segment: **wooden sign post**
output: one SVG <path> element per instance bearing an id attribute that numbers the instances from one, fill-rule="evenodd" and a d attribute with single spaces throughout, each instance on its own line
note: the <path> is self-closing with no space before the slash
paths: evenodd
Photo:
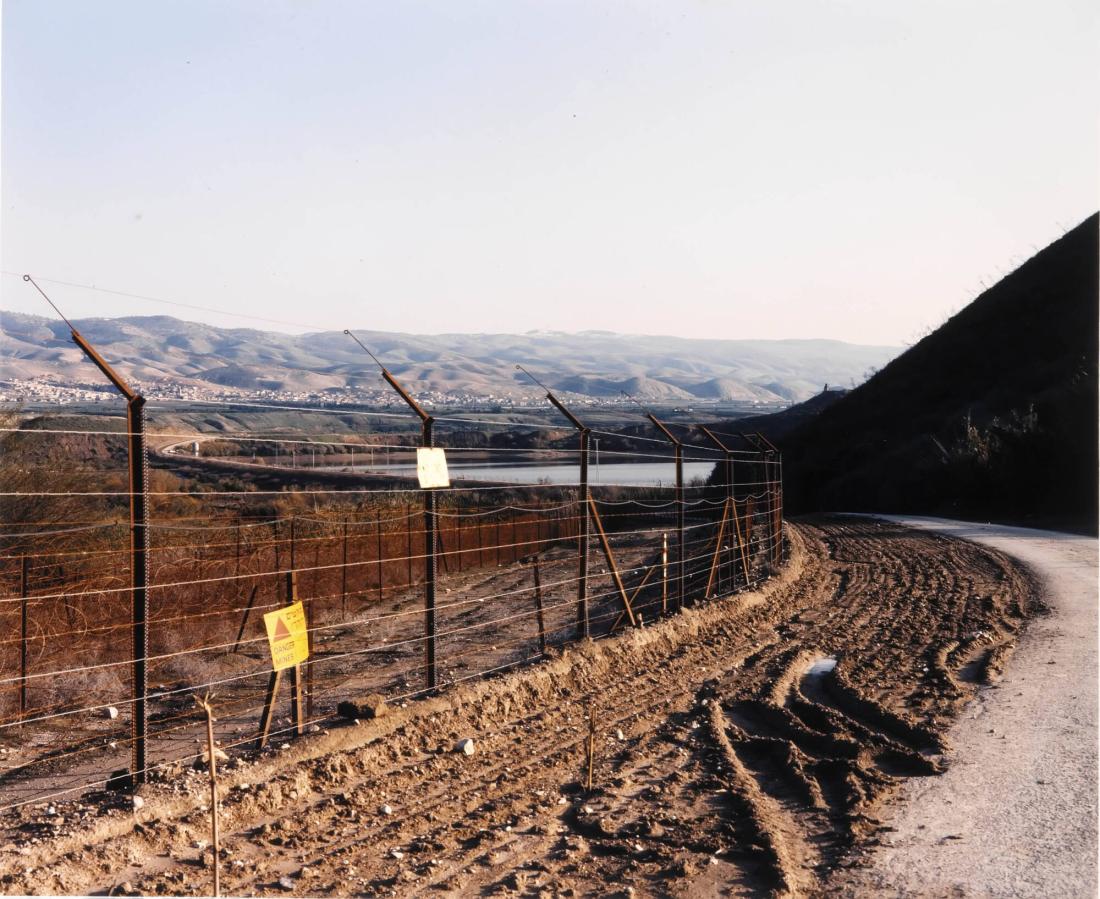
<path id="1" fill-rule="evenodd" d="M 302 686 L 300 666 L 309 656 L 309 642 L 305 612 L 301 602 L 296 600 L 297 593 L 295 572 L 291 572 L 289 593 L 294 602 L 284 608 L 265 614 L 264 618 L 272 659 L 272 671 L 267 690 L 260 726 L 257 749 L 266 745 L 273 716 L 274 703 L 280 686 L 282 670 L 291 669 L 292 704 L 296 730 L 299 735 L 304 732 L 304 724 L 302 700 Z"/>

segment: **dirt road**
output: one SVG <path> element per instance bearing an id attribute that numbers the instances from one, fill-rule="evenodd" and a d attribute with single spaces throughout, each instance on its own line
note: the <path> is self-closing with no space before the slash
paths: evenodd
<path id="1" fill-rule="evenodd" d="M 1060 533 L 931 519 L 889 519 L 976 541 L 1029 563 L 1041 580 L 1050 613 L 1031 623 L 1003 680 L 981 690 L 949 732 L 951 765 L 944 777 L 909 782 L 889 823 L 894 829 L 868 868 L 835 883 L 839 892 L 850 894 L 939 895 L 1046 897 L 1094 897 L 1097 890 L 1097 540 Z"/>
<path id="2" fill-rule="evenodd" d="M 865 520 L 828 520 L 791 527 L 791 563 L 760 590 L 710 604 L 611 639 L 569 649 L 549 661 L 493 680 L 470 683 L 365 722 L 342 724 L 284 747 L 228 763 L 222 812 L 224 890 L 233 895 L 717 895 L 816 892 L 838 866 L 858 865 L 882 835 L 881 808 L 910 778 L 934 778 L 943 769 L 944 733 L 982 683 L 996 678 L 1026 621 L 1041 606 L 1035 584 L 1019 566 L 997 551 L 888 523 Z M 27 807 L 0 823 L 0 884 L 7 893 L 97 893 L 204 894 L 212 889 L 205 776 L 189 771 L 143 789 L 143 808 L 101 794 L 46 808 Z M 592 791 L 584 785 L 590 731 L 594 754 Z M 473 755 L 453 751 L 464 738 L 474 739 Z"/>

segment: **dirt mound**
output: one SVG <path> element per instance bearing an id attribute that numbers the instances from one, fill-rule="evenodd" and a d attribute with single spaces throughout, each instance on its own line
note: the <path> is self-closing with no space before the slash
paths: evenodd
<path id="1" fill-rule="evenodd" d="M 1030 577 L 1007 558 L 976 546 L 878 522 L 847 520 L 800 525 L 792 530 L 792 557 L 785 571 L 761 588 L 595 644 L 582 644 L 542 664 L 495 680 L 472 683 L 359 724 L 349 723 L 300 742 L 228 763 L 222 812 L 223 884 L 228 894 L 362 895 L 581 894 L 699 894 L 723 890 L 732 895 L 813 891 L 832 868 L 853 864 L 879 830 L 875 810 L 906 777 L 933 775 L 942 768 L 943 732 L 982 679 L 992 677 L 1039 601 Z M 144 788 L 142 809 L 103 794 L 49 807 L 26 807 L 2 822 L 3 890 L 14 893 L 84 893 L 119 889 L 150 894 L 208 894 L 211 883 L 206 784 L 202 773 L 181 771 L 166 782 Z M 593 791 L 582 787 L 590 714 L 595 722 Z M 473 755 L 454 751 L 459 740 L 474 740 Z"/>

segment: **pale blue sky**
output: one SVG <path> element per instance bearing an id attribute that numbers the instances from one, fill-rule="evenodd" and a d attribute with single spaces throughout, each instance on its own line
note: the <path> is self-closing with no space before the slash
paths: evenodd
<path id="1" fill-rule="evenodd" d="M 821 337 L 894 345 L 914 338 L 1097 207 L 1097 17 L 1095 0 L 980 2 L 594 2 L 365 2 L 265 0 L 4 0 L 2 63 L 2 269 L 307 324 L 418 332 L 604 329 L 712 337 Z M 171 314 L 223 324 L 248 322 L 55 285 L 45 285 L 69 314 Z M 0 308 L 48 312 L 29 286 L 5 274 Z"/>

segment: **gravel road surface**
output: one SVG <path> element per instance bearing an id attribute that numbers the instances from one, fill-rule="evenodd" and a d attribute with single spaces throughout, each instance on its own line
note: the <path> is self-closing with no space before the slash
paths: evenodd
<path id="1" fill-rule="evenodd" d="M 831 888 L 845 895 L 887 894 L 904 896 L 1093 897 L 1097 895 L 1097 539 L 1062 533 L 934 519 L 890 516 L 888 520 L 978 542 L 1029 564 L 1041 583 L 1051 613 L 1032 620 L 1000 682 L 984 687 L 948 732 L 950 765 L 943 777 L 909 779 L 888 823 L 896 829 L 876 852 L 870 867 L 841 873 Z"/>

